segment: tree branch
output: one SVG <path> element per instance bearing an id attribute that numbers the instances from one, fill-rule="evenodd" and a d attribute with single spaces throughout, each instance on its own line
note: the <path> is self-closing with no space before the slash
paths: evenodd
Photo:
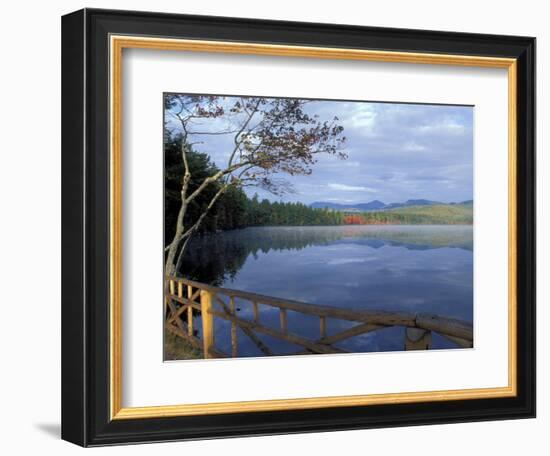
<path id="1" fill-rule="evenodd" d="M 231 173 L 236 170 L 249 164 L 248 160 L 243 162 L 240 162 L 229 167 L 224 170 L 222 170 L 213 175 L 206 178 L 204 180 L 199 186 L 192 194 L 187 197 L 186 201 L 187 205 L 211 183 L 215 182 L 222 177 Z"/>
<path id="2" fill-rule="evenodd" d="M 243 132 L 249 124 L 252 119 L 258 110 L 260 104 L 260 100 L 258 100 L 252 112 L 250 112 L 248 118 L 235 136 L 234 139 L 235 146 L 232 152 L 228 161 L 228 167 L 230 167 L 232 163 L 234 157 L 237 151 L 239 150 L 241 143 L 238 139 Z M 248 113 L 246 109 L 243 104 L 243 108 Z"/>

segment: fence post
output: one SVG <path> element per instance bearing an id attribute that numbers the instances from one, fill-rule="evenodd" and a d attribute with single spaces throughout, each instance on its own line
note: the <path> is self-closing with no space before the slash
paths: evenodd
<path id="1" fill-rule="evenodd" d="M 281 330 L 283 334 L 287 334 L 287 314 L 286 309 L 280 308 L 280 324 Z"/>
<path id="2" fill-rule="evenodd" d="M 326 318 L 323 316 L 321 316 L 320 319 L 320 338 L 322 339 L 326 337 Z"/>
<path id="3" fill-rule="evenodd" d="M 191 305 L 192 291 L 192 287 L 188 285 L 187 288 L 187 298 L 189 302 L 188 304 L 189 304 L 187 311 L 187 322 L 188 334 L 189 336 L 193 336 L 193 309 Z"/>
<path id="4" fill-rule="evenodd" d="M 168 307 L 169 283 L 167 279 L 165 279 L 164 286 L 164 316 L 165 320 L 167 319 L 169 315 Z"/>
<path id="5" fill-rule="evenodd" d="M 431 331 L 419 328 L 407 327 L 405 330 L 405 350 L 426 350 L 430 348 L 431 344 Z"/>
<path id="6" fill-rule="evenodd" d="M 212 294 L 206 290 L 201 290 L 200 292 L 201 314 L 202 328 L 203 350 L 205 359 L 211 358 L 210 352 L 210 348 L 212 348 L 214 343 L 214 339 L 213 316 L 210 312 L 212 305 Z"/>
<path id="7" fill-rule="evenodd" d="M 237 326 L 234 320 L 231 323 L 231 339 L 232 353 L 232 357 L 237 357 Z M 233 296 L 230 296 L 230 309 L 231 315 L 232 317 L 236 317 L 235 312 L 235 301 Z"/>

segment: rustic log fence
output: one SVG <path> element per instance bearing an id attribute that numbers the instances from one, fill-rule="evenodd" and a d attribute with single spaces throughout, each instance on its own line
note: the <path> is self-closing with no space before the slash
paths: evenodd
<path id="1" fill-rule="evenodd" d="M 333 345 L 338 342 L 377 330 L 394 326 L 405 327 L 404 350 L 431 349 L 431 337 L 434 332 L 449 340 L 458 347 L 469 348 L 473 346 L 473 330 L 471 324 L 462 321 L 429 314 L 364 310 L 354 310 L 329 306 L 310 304 L 241 291 L 216 287 L 183 278 L 173 277 L 165 277 L 165 328 L 202 352 L 205 358 L 236 357 L 238 352 L 237 327 L 241 330 L 256 346 L 264 355 L 270 356 L 275 354 L 256 334 L 263 334 L 297 346 L 301 349 L 294 354 L 317 354 L 346 353 L 342 349 Z M 287 311 L 292 311 L 319 318 L 319 337 L 314 340 L 288 331 Z M 219 318 L 230 323 L 231 353 L 226 353 L 215 347 L 214 330 L 214 318 Z M 278 330 L 260 323 L 259 304 L 279 309 L 279 327 Z M 331 335 L 327 335 L 327 322 L 328 318 L 355 322 L 355 326 Z M 237 316 L 235 299 L 241 299 L 250 303 L 252 307 L 252 319 L 245 319 Z M 201 328 L 201 337 L 197 337 L 192 317 L 194 312 L 200 314 Z"/>

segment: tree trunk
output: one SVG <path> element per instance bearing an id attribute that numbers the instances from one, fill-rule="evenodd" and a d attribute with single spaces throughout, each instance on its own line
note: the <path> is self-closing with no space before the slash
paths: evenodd
<path id="1" fill-rule="evenodd" d="M 230 185 L 224 184 L 212 198 L 206 208 L 195 223 L 186 232 L 183 222 L 187 205 L 184 192 L 182 190 L 182 205 L 178 214 L 176 228 L 176 232 L 170 245 L 169 245 L 167 258 L 165 266 L 165 275 L 171 276 L 176 274 L 182 260 L 185 248 L 189 239 L 200 226 L 203 220 L 219 198 L 227 189 Z M 178 250 L 178 246 L 185 240 L 176 262 L 176 255 Z"/>
<path id="2" fill-rule="evenodd" d="M 175 267 L 174 262 L 177 251 L 177 246 L 176 244 L 172 244 L 169 248 L 165 266 L 165 275 L 168 276 L 174 276 L 175 274 Z"/>
<path id="3" fill-rule="evenodd" d="M 176 224 L 176 231 L 174 236 L 169 246 L 168 252 L 165 265 L 165 275 L 170 276 L 175 275 L 176 271 L 176 267 L 175 263 L 177 251 L 182 237 L 184 233 L 184 226 L 183 222 L 187 206 L 185 202 L 185 196 L 186 195 L 182 194 L 182 204 L 179 211 Z"/>

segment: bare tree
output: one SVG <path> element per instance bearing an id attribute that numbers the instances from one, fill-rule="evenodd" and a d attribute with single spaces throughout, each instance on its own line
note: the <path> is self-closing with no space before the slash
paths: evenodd
<path id="1" fill-rule="evenodd" d="M 230 186 L 257 186 L 277 195 L 291 191 L 291 184 L 275 175 L 282 173 L 292 176 L 310 174 L 319 154 L 331 154 L 346 159 L 343 148 L 346 138 L 342 135 L 343 129 L 336 117 L 326 120 L 306 113 L 305 106 L 316 102 L 311 100 L 253 97 L 239 97 L 195 96 L 172 94 L 165 98 L 167 112 L 181 129 L 181 155 L 184 170 L 181 185 L 181 205 L 178 213 L 174 237 L 166 247 L 165 274 L 172 275 L 178 271 L 189 239 L 202 223 L 208 212 Z M 205 178 L 193 191 L 189 192 L 191 174 L 188 158 L 191 149 L 208 145 L 207 136 L 230 135 L 231 141 L 224 141 L 231 144 L 226 153 L 228 158 L 225 166 L 214 174 Z M 190 203 L 208 187 L 218 182 L 219 187 L 199 217 L 188 227 L 184 223 L 186 211 Z"/>

